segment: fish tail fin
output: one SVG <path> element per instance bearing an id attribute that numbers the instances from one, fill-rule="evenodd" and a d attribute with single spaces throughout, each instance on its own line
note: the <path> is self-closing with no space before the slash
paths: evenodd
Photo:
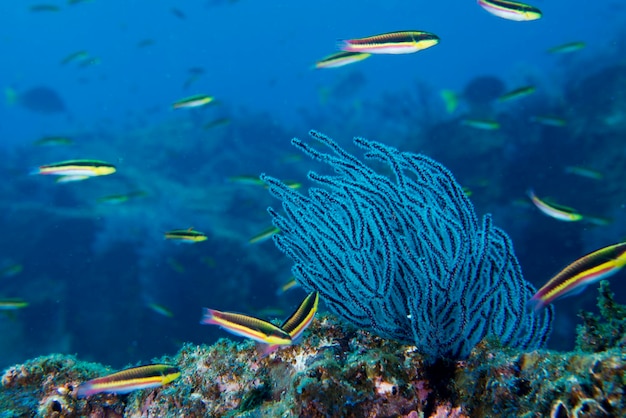
<path id="1" fill-rule="evenodd" d="M 348 40 L 339 39 L 336 43 L 337 48 L 343 51 L 352 52 L 353 52 L 353 49 L 349 41 Z"/>
<path id="2" fill-rule="evenodd" d="M 76 395 L 78 399 L 82 398 L 87 397 L 93 394 L 98 393 L 98 391 L 94 389 L 92 384 L 88 382 L 81 384 L 77 389 Z"/>
<path id="3" fill-rule="evenodd" d="M 257 349 L 261 357 L 262 358 L 266 357 L 275 351 L 279 348 L 279 344 L 272 344 L 274 345 L 268 344 L 262 344 L 262 343 L 257 345 Z"/>
<path id="4" fill-rule="evenodd" d="M 535 295 L 525 304 L 535 312 L 537 312 L 541 310 L 547 306 L 548 304 L 537 295 Z"/>
<path id="5" fill-rule="evenodd" d="M 214 319 L 215 314 L 214 316 L 215 311 L 211 309 L 207 308 L 203 308 L 203 316 L 200 322 L 200 324 L 206 324 L 211 325 L 216 323 Z"/>

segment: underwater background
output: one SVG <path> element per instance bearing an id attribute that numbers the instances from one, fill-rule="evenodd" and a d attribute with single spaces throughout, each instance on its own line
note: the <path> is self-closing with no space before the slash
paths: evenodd
<path id="1" fill-rule="evenodd" d="M 352 136 L 361 136 L 436 159 L 452 171 L 481 215 L 491 212 L 495 224 L 510 235 L 526 279 L 539 287 L 566 265 L 588 252 L 625 239 L 626 220 L 624 176 L 626 172 L 626 5 L 621 1 L 536 1 L 544 16 L 533 22 L 514 22 L 492 16 L 472 1 L 330 1 L 304 2 L 202 1 L 96 1 L 4 2 L 0 5 L 1 86 L 6 96 L 0 110 L 0 207 L 0 299 L 6 302 L 0 313 L 0 369 L 47 353 L 65 353 L 118 368 L 177 351 L 184 342 L 211 344 L 225 333 L 199 324 L 203 306 L 269 318 L 284 318 L 304 296 L 302 289 L 279 291 L 289 281 L 291 262 L 267 239 L 252 239 L 272 226 L 266 207 L 276 203 L 263 185 L 253 180 L 263 173 L 308 187 L 307 171 L 329 169 L 302 157 L 288 142 L 314 128 L 333 137 L 341 146 L 353 152 Z M 417 54 L 376 56 L 339 68 L 315 68 L 315 62 L 337 51 L 337 41 L 399 30 L 421 30 L 438 34 L 441 43 Z M 572 349 L 579 309 L 594 310 L 596 283 L 579 295 L 554 302 L 556 312 L 549 349 Z M 74 159 L 104 160 L 116 166 L 116 173 L 82 181 L 56 182 L 54 176 L 31 175 L 38 166 Z M 560 222 L 537 211 L 526 194 L 530 188 L 547 201 L 573 207 L 584 216 L 580 222 Z M 206 241 L 189 244 L 163 239 L 166 231 L 191 229 L 206 233 Z M 203 107 L 172 109 L 176 101 L 199 93 L 215 99 Z M 617 301 L 624 302 L 623 271 L 611 279 Z M 500 101 L 505 93 L 528 86 L 533 93 Z M 575 42 L 569 50 L 552 49 Z"/>

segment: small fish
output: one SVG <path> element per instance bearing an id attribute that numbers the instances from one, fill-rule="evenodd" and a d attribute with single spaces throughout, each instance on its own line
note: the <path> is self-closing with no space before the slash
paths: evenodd
<path id="1" fill-rule="evenodd" d="M 583 219 L 583 215 L 570 208 L 557 205 L 550 205 L 541 200 L 537 197 L 532 189 L 528 190 L 528 195 L 534 205 L 543 213 L 555 219 L 567 222 L 574 222 L 579 221 Z"/>
<path id="2" fill-rule="evenodd" d="M 614 221 L 610 218 L 601 217 L 595 216 L 585 215 L 584 219 L 589 223 L 598 226 L 605 226 L 609 225 Z"/>
<path id="3" fill-rule="evenodd" d="M 583 167 L 577 166 L 566 166 L 563 171 L 568 174 L 572 174 L 583 177 L 595 180 L 603 180 L 603 174 L 599 171 Z"/>
<path id="4" fill-rule="evenodd" d="M 261 180 L 258 175 L 239 175 L 235 176 L 228 177 L 229 182 L 239 184 L 246 185 L 265 186 L 265 182 Z"/>
<path id="5" fill-rule="evenodd" d="M 170 11 L 173 15 L 182 20 L 184 20 L 186 19 L 186 15 L 180 10 L 176 8 L 171 8 Z"/>
<path id="6" fill-rule="evenodd" d="M 72 62 L 79 62 L 85 60 L 89 58 L 89 56 L 88 52 L 84 50 L 80 50 L 70 54 L 61 60 L 60 64 L 62 65 L 66 65 Z"/>
<path id="7" fill-rule="evenodd" d="M 509 20 L 518 21 L 529 21 L 536 20 L 542 17 L 542 13 L 539 9 L 527 4 L 504 0 L 478 0 L 478 4 L 484 9 L 490 13 L 498 17 Z"/>
<path id="8" fill-rule="evenodd" d="M 370 53 L 354 52 L 349 52 L 344 51 L 332 54 L 325 57 L 315 63 L 315 69 L 332 68 L 337 68 L 364 60 L 372 55 Z"/>
<path id="9" fill-rule="evenodd" d="M 115 173 L 116 169 L 114 165 L 103 161 L 95 160 L 68 160 L 60 162 L 41 166 L 32 172 L 32 174 L 65 176 L 72 177 L 90 177 L 108 175 Z"/>
<path id="10" fill-rule="evenodd" d="M 184 274 L 186 269 L 185 269 L 184 265 L 179 262 L 179 261 L 172 257 L 168 257 L 166 261 L 167 261 L 168 266 L 174 271 L 179 274 Z"/>
<path id="11" fill-rule="evenodd" d="M 498 101 L 502 102 L 516 100 L 528 96 L 532 94 L 536 91 L 536 87 L 532 86 L 527 86 L 515 89 L 502 95 L 498 99 Z"/>
<path id="12" fill-rule="evenodd" d="M 530 118 L 532 122 L 548 126 L 559 127 L 563 127 L 567 125 L 567 121 L 565 119 L 554 116 L 537 115 Z"/>
<path id="13" fill-rule="evenodd" d="M 147 306 L 149 308 L 155 312 L 161 315 L 166 317 L 171 318 L 174 316 L 172 312 L 164 306 L 160 304 L 154 303 L 148 303 Z"/>
<path id="14" fill-rule="evenodd" d="M 217 325 L 221 327 L 232 334 L 252 339 L 258 342 L 272 346 L 291 345 L 292 339 L 288 332 L 269 322 L 247 315 L 229 312 L 225 312 L 204 308 L 203 317 L 200 324 Z"/>
<path id="15" fill-rule="evenodd" d="M 147 193 L 142 191 L 137 191 L 124 194 L 116 194 L 104 196 L 99 198 L 97 202 L 112 205 L 116 205 L 120 204 L 125 203 L 132 199 L 142 197 L 147 195 Z"/>
<path id="16" fill-rule="evenodd" d="M 69 0 L 67 1 L 68 5 L 74 5 L 82 3 L 90 2 L 92 0 Z"/>
<path id="17" fill-rule="evenodd" d="M 231 121 L 230 118 L 224 117 L 220 118 L 218 118 L 204 124 L 202 128 L 205 130 L 207 130 L 218 127 L 218 126 L 222 126 L 230 124 Z"/>
<path id="18" fill-rule="evenodd" d="M 0 299 L 0 310 L 14 310 L 21 309 L 26 307 L 30 304 L 29 303 L 21 299 L 15 298 L 12 298 L 8 299 Z"/>
<path id="19" fill-rule="evenodd" d="M 291 337 L 292 343 L 298 340 L 304 331 L 311 323 L 318 309 L 319 296 L 319 292 L 311 292 L 301 303 L 291 316 L 284 321 L 280 328 L 288 333 Z M 276 349 L 279 345 L 270 345 L 264 349 L 263 355 L 267 355 Z"/>
<path id="20" fill-rule="evenodd" d="M 401 54 L 414 53 L 431 47 L 439 43 L 439 37 L 431 33 L 419 31 L 398 31 L 371 36 L 363 38 L 344 40 L 339 41 L 339 47 L 342 51 L 378 54 Z"/>
<path id="21" fill-rule="evenodd" d="M 136 390 L 154 388 L 160 387 L 168 384 L 176 380 L 181 376 L 181 372 L 177 367 L 165 364 L 152 364 L 127 369 L 80 384 L 77 390 L 77 397 L 82 398 L 100 393 L 126 394 Z"/>
<path id="22" fill-rule="evenodd" d="M 281 285 L 277 291 L 278 296 L 279 295 L 283 294 L 292 289 L 294 289 L 300 286 L 296 280 L 295 277 L 292 276 L 289 280 L 282 285 Z"/>
<path id="23" fill-rule="evenodd" d="M 23 271 L 23 265 L 21 264 L 12 264 L 0 269 L 0 277 L 3 278 L 9 278 L 15 276 L 19 274 Z"/>
<path id="24" fill-rule="evenodd" d="M 289 180 L 283 181 L 283 183 L 288 187 L 292 189 L 296 190 L 302 187 L 302 183 L 300 182 Z M 265 188 L 268 188 L 267 184 L 266 186 L 265 184 Z"/>
<path id="25" fill-rule="evenodd" d="M 79 67 L 82 68 L 87 68 L 93 66 L 99 65 L 102 61 L 101 58 L 97 57 L 88 57 L 88 58 L 81 61 L 80 60 Z"/>
<path id="26" fill-rule="evenodd" d="M 578 41 L 576 42 L 572 42 L 559 45 L 548 49 L 547 52 L 555 54 L 563 54 L 575 52 L 585 48 L 586 44 L 583 42 Z"/>
<path id="27" fill-rule="evenodd" d="M 586 286 L 608 277 L 614 274 L 626 265 L 626 243 L 619 243 L 599 249 L 580 258 L 567 266 L 551 279 L 531 298 L 530 302 L 535 305 L 535 309 L 543 308 L 554 300 L 560 297 L 578 294 L 584 290 Z"/>
<path id="28" fill-rule="evenodd" d="M 173 109 L 185 108 L 191 108 L 200 107 L 210 103 L 215 99 L 211 96 L 205 95 L 195 95 L 180 100 L 172 104 Z"/>
<path id="29" fill-rule="evenodd" d="M 57 177 L 56 182 L 57 183 L 62 183 L 60 184 L 67 183 L 81 181 L 82 181 L 86 180 L 90 178 L 90 176 L 82 175 L 64 175 Z"/>
<path id="30" fill-rule="evenodd" d="M 137 48 L 143 48 L 154 45 L 156 41 L 154 39 L 148 38 L 149 39 L 144 39 L 138 42 L 137 44 Z"/>
<path id="31" fill-rule="evenodd" d="M 440 92 L 440 95 L 444 102 L 446 109 L 447 113 L 452 114 L 458 108 L 459 104 L 459 97 L 457 93 L 452 90 L 446 89 Z"/>
<path id="32" fill-rule="evenodd" d="M 61 10 L 58 6 L 50 4 L 37 4 L 39 5 L 34 5 L 30 6 L 29 10 L 32 12 L 58 12 Z"/>
<path id="33" fill-rule="evenodd" d="M 65 146 L 73 144 L 73 140 L 67 137 L 59 136 L 45 136 L 34 142 L 34 145 L 39 146 Z"/>
<path id="34" fill-rule="evenodd" d="M 467 126 L 478 129 L 485 130 L 496 130 L 500 129 L 500 125 L 497 121 L 485 119 L 463 119 L 461 122 L 462 125 Z"/>
<path id="35" fill-rule="evenodd" d="M 200 67 L 193 67 L 188 69 L 189 76 L 183 85 L 184 90 L 185 89 L 189 89 L 188 88 L 202 77 L 205 73 L 205 72 L 204 68 Z"/>
<path id="36" fill-rule="evenodd" d="M 256 235 L 250 238 L 248 241 L 249 244 L 253 244 L 262 242 L 270 238 L 275 234 L 281 231 L 280 230 L 280 229 L 274 226 L 272 226 L 262 231 Z"/>
<path id="37" fill-rule="evenodd" d="M 208 239 L 207 235 L 199 231 L 197 231 L 192 228 L 176 230 L 169 231 L 164 234 L 165 239 L 183 243 L 196 243 L 204 241 Z"/>

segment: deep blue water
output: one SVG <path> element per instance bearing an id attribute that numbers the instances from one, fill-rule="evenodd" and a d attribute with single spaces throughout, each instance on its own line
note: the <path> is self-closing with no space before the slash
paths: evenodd
<path id="1" fill-rule="evenodd" d="M 0 269 L 21 265 L 20 273 L 0 277 L 0 298 L 20 297 L 31 305 L 0 318 L 0 367 L 48 352 L 78 353 L 80 357 L 119 366 L 177 350 L 182 342 L 210 343 L 225 332 L 198 324 L 202 306 L 272 317 L 286 316 L 303 295 L 299 290 L 278 297 L 275 290 L 290 277 L 288 260 L 268 241 L 250 246 L 248 239 L 271 224 L 265 208 L 277 204 L 262 187 L 231 183 L 229 176 L 268 174 L 305 183 L 306 171 L 320 166 L 296 155 L 288 142 L 292 136 L 304 137 L 309 129 L 323 130 L 351 150 L 349 138 L 359 135 L 432 156 L 450 168 L 461 184 L 469 186 L 478 214 L 493 213 L 496 224 L 510 233 L 527 279 L 539 286 L 565 265 L 589 251 L 625 239 L 623 143 L 626 113 L 624 70 L 626 7 L 619 1 L 535 1 L 544 18 L 531 22 L 513 22 L 490 15 L 473 1 L 319 1 L 315 2 L 228 0 L 173 2 L 91 0 L 70 6 L 64 2 L 3 2 L 0 6 L 0 45 L 3 53 L 0 86 L 15 97 L 0 105 L 0 148 L 4 180 L 0 189 Z M 421 30 L 438 34 L 441 44 L 415 54 L 377 56 L 339 69 L 313 70 L 314 61 L 336 51 L 337 40 L 399 30 Z M 75 158 L 94 158 L 112 162 L 119 168 L 115 175 L 58 185 L 50 177 L 28 175 L 35 166 Z M 478 105 L 461 96 L 468 83 L 485 74 L 500 79 L 506 90 L 533 84 L 536 94 L 510 103 Z M 529 188 L 590 215 L 611 218 L 610 224 L 560 223 L 530 207 L 524 191 Z M 557 321 L 551 347 L 571 348 L 578 308 L 592 309 L 596 293 L 593 285 L 582 295 L 557 303 Z M 54 91 L 66 108 L 52 113 L 41 111 L 42 103 L 24 104 L 26 92 L 41 85 Z M 164 231 L 193 227 L 208 234 L 208 241 L 192 245 L 178 245 L 163 240 Z M 172 102 L 193 94 L 210 94 L 219 102 L 200 109 L 171 110 Z M 496 118 L 503 126 L 495 132 L 459 126 L 467 117 Z M 558 128 L 528 123 L 533 115 L 554 114 L 567 119 L 567 126 Z M 568 165 L 586 166 L 604 173 L 602 181 L 564 174 Z M 100 197 L 140 190 L 146 195 L 118 205 L 99 204 Z M 447 114 L 439 94 L 445 88 L 461 95 L 457 112 Z M 586 42 L 586 48 L 571 54 L 548 54 L 547 48 L 573 41 Z M 46 135 L 68 136 L 74 145 L 44 147 L 32 143 Z M 66 56 L 85 49 L 90 59 L 60 64 Z M 174 317 L 161 316 L 146 306 L 152 302 L 168 307 Z M 624 298 L 623 272 L 612 279 L 619 300 Z M 61 10 L 33 12 L 29 7 L 44 3 L 58 6 Z M 206 129 L 203 125 L 224 117 L 230 123 Z M 192 68 L 202 68 L 202 74 L 190 82 Z"/>

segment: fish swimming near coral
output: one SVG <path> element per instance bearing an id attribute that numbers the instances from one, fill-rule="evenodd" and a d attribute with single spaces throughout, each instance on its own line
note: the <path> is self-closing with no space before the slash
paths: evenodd
<path id="1" fill-rule="evenodd" d="M 574 222 L 579 221 L 583 219 L 583 215 L 574 210 L 574 209 L 559 205 L 553 204 L 549 204 L 537 197 L 533 190 L 531 188 L 527 193 L 533 204 L 543 213 L 548 216 L 561 221 L 570 222 Z"/>
<path id="2" fill-rule="evenodd" d="M 91 380 L 81 384 L 78 388 L 76 393 L 78 398 L 82 398 L 100 393 L 125 394 L 132 392 L 136 390 L 160 387 L 170 383 L 176 380 L 181 376 L 181 372 L 177 367 L 165 364 L 152 364 L 127 369 L 102 377 Z"/>
<path id="3" fill-rule="evenodd" d="M 557 298 L 575 295 L 583 291 L 588 285 L 599 281 L 616 273 L 626 265 L 626 241 L 599 249 L 580 258 L 567 266 L 551 279 L 533 295 L 530 301 L 537 309 L 542 308 L 549 304 Z"/>
<path id="4" fill-rule="evenodd" d="M 282 346 L 292 345 L 301 336 L 303 332 L 311 323 L 317 311 L 319 300 L 319 292 L 311 292 L 301 303 L 298 307 L 283 323 L 280 327 L 266 321 L 251 316 L 229 312 L 223 312 L 205 308 L 201 324 L 219 325 L 232 334 L 252 339 L 265 346 L 261 354 L 265 356 Z"/>
<path id="5" fill-rule="evenodd" d="M 290 336 L 292 340 L 294 344 L 300 337 L 304 331 L 311 323 L 318 309 L 319 297 L 319 292 L 311 292 L 301 303 L 298 307 L 282 324 L 280 328 L 287 332 Z M 263 350 L 262 355 L 266 356 L 277 349 L 280 345 L 269 345 Z"/>
<path id="6" fill-rule="evenodd" d="M 277 233 L 281 231 L 280 230 L 274 226 L 270 226 L 259 233 L 250 238 L 248 241 L 249 244 L 253 244 L 263 242 L 267 240 Z"/>
<path id="7" fill-rule="evenodd" d="M 232 334 L 252 339 L 252 340 L 272 346 L 291 345 L 292 339 L 288 332 L 284 331 L 279 327 L 267 321 L 247 315 L 231 312 L 225 312 L 204 308 L 203 316 L 200 324 L 217 325 L 221 327 Z"/>

